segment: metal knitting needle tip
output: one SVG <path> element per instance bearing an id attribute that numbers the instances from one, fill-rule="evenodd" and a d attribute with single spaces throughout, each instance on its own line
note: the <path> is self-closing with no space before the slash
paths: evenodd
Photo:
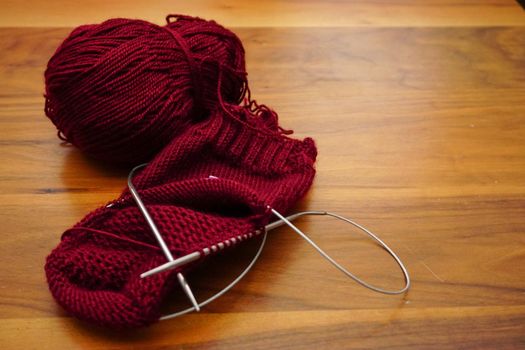
<path id="1" fill-rule="evenodd" d="M 140 277 L 143 278 L 148 277 L 161 272 L 171 270 L 181 266 L 199 259 L 203 255 L 199 250 L 176 259 L 169 261 L 166 263 L 156 267 L 141 274 Z M 292 221 L 302 216 L 307 215 L 325 215 L 328 213 L 325 211 L 308 211 L 306 212 L 302 212 L 291 215 L 286 218 L 287 220 Z M 286 224 L 283 220 L 278 220 L 265 226 L 265 232 L 270 231 Z M 209 247 L 204 249 L 210 249 Z"/>
<path id="2" fill-rule="evenodd" d="M 200 308 L 192 291 L 187 282 L 182 274 L 183 273 L 178 273 L 177 276 L 180 284 L 183 290 L 186 294 L 190 300 L 196 312 L 200 311 Z"/>
<path id="3" fill-rule="evenodd" d="M 171 270 L 196 260 L 200 258 L 201 254 L 200 252 L 194 252 L 192 253 L 168 262 L 145 272 L 140 275 L 141 278 L 149 277 L 149 276 L 165 271 Z"/>

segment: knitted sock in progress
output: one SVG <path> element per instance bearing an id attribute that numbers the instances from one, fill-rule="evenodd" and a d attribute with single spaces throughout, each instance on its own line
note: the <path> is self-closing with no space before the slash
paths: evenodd
<path id="1" fill-rule="evenodd" d="M 283 135 L 271 113 L 269 119 L 253 114 L 250 107 L 231 106 L 213 111 L 207 119 L 193 124 L 171 141 L 132 181 L 175 258 L 224 242 L 230 245 L 250 237 L 273 218 L 268 206 L 285 214 L 304 195 L 312 183 L 315 172 L 313 167 L 317 152 L 313 140 L 308 138 L 301 141 Z M 140 274 L 166 262 L 149 227 L 126 188 L 119 198 L 87 215 L 84 219 L 63 234 L 61 242 L 48 257 L 45 268 L 50 290 L 58 303 L 74 316 L 101 325 L 118 328 L 140 327 L 155 322 L 160 316 L 160 306 L 164 298 L 177 287 L 175 273 L 186 271 L 205 259 L 142 279 Z"/>

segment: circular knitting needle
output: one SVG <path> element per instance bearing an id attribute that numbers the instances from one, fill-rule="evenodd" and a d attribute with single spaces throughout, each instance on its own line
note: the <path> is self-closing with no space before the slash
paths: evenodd
<path id="1" fill-rule="evenodd" d="M 198 304 L 201 308 L 222 296 L 235 286 L 251 269 L 259 258 L 265 244 L 268 232 L 278 227 L 285 225 L 289 226 L 304 239 L 310 244 L 324 257 L 345 274 L 360 284 L 374 291 L 386 294 L 400 294 L 406 292 L 409 288 L 411 283 L 408 271 L 400 259 L 380 238 L 364 227 L 349 219 L 337 214 L 325 211 L 307 211 L 301 212 L 285 217 L 270 207 L 271 211 L 280 219 L 265 226 L 264 234 L 259 248 L 255 255 L 247 267 L 229 284 L 224 288 L 206 300 Z M 355 276 L 332 258 L 325 252 L 321 248 L 294 225 L 290 222 L 300 217 L 309 215 L 324 215 L 331 216 L 349 223 L 363 231 L 374 240 L 393 257 L 400 267 L 403 273 L 406 284 L 401 290 L 387 290 L 371 285 Z M 193 306 L 189 308 L 160 317 L 161 321 L 175 318 L 196 310 Z M 182 257 L 179 265 L 183 264 Z"/>
<path id="2" fill-rule="evenodd" d="M 131 170 L 128 176 L 128 188 L 141 212 L 154 235 L 162 251 L 168 261 L 168 264 L 172 264 L 175 260 L 172 255 L 167 245 L 150 214 L 140 197 L 132 182 L 135 171 L 145 166 L 147 164 L 142 164 L 137 166 Z M 200 308 L 192 291 L 185 279 L 180 271 L 177 275 L 179 282 L 183 290 L 191 302 L 195 311 L 200 311 Z M 157 268 L 157 269 L 165 265 L 165 264 Z M 166 270 L 162 269 L 158 272 Z M 152 274 L 151 272 L 148 276 Z"/>
<path id="3" fill-rule="evenodd" d="M 282 215 L 273 208 L 269 208 L 272 213 L 280 219 L 265 226 L 264 232 L 266 233 L 284 225 L 287 225 L 305 240 L 327 260 L 338 269 L 346 275 L 361 285 L 374 291 L 385 294 L 401 294 L 408 290 L 411 283 L 409 273 L 401 260 L 389 246 L 376 235 L 366 228 L 359 224 L 349 219 L 337 214 L 325 211 L 307 211 L 296 213 L 286 217 Z M 336 261 L 323 250 L 311 239 L 303 232 L 290 222 L 307 215 L 324 215 L 333 217 L 346 222 L 358 228 L 364 232 L 390 254 L 402 271 L 405 281 L 405 285 L 402 289 L 396 290 L 387 290 L 370 284 L 356 276 Z M 181 266 L 198 259 L 203 255 L 200 252 L 196 251 L 150 270 L 142 274 L 141 277 L 145 277 Z"/>
<path id="4" fill-rule="evenodd" d="M 158 266 L 141 274 L 140 277 L 143 278 L 165 271 L 173 269 L 199 259 L 203 255 L 200 251 L 196 251 Z M 286 218 L 290 221 L 292 221 L 304 215 L 325 215 L 327 212 L 315 211 L 311 211 L 307 212 L 302 212 L 291 215 Z M 278 220 L 269 224 L 264 227 L 264 231 L 265 233 L 277 228 L 287 224 L 282 220 Z M 211 247 L 207 247 L 208 251 L 212 251 Z"/>
<path id="5" fill-rule="evenodd" d="M 346 275 L 361 285 L 374 291 L 386 294 L 400 294 L 406 292 L 409 288 L 411 283 L 409 274 L 406 268 L 398 256 L 380 238 L 364 227 L 349 219 L 337 214 L 325 211 L 309 211 L 301 212 L 285 217 L 274 209 L 268 206 L 272 213 L 280 219 L 265 226 L 263 238 L 261 245 L 254 258 L 241 274 L 225 288 L 205 301 L 199 304 L 181 272 L 176 275 L 182 288 L 192 303 L 193 307 L 168 315 L 161 317 L 160 320 L 164 320 L 174 318 L 193 311 L 200 311 L 200 308 L 218 298 L 232 288 L 245 276 L 255 263 L 260 255 L 265 242 L 267 233 L 272 230 L 283 225 L 287 225 L 304 239 L 311 245 L 327 260 Z M 304 215 L 328 215 L 344 221 L 360 229 L 375 241 L 392 256 L 402 270 L 406 284 L 402 289 L 396 290 L 388 290 L 374 286 L 362 280 L 350 272 L 331 257 L 324 251 L 304 233 L 290 222 Z M 218 243 L 216 246 L 204 248 L 202 253 L 198 251 L 191 253 L 179 258 L 174 259 L 169 249 L 147 209 L 140 197 L 132 182 L 134 172 L 147 164 L 142 164 L 132 169 L 128 177 L 128 186 L 133 197 L 141 212 L 145 218 L 160 246 L 168 262 L 141 274 L 141 278 L 143 278 L 187 264 L 200 258 L 203 254 L 208 255 L 211 251 L 224 248 L 224 243 Z M 255 233 L 260 234 L 260 230 Z M 235 238 L 231 239 L 235 242 Z"/>

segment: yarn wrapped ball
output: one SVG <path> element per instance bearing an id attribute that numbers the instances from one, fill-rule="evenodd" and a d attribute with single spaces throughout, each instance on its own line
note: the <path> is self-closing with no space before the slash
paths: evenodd
<path id="1" fill-rule="evenodd" d="M 149 160 L 176 136 L 193 124 L 206 118 L 222 103 L 240 104 L 246 94 L 247 84 L 244 51 L 241 41 L 236 35 L 215 22 L 187 16 L 169 15 L 165 26 L 156 25 L 142 20 L 114 19 L 95 25 L 84 25 L 75 29 L 59 47 L 49 62 L 45 73 L 46 93 L 45 113 L 57 127 L 59 137 L 77 147 L 86 154 L 98 159 L 114 163 L 135 164 Z"/>

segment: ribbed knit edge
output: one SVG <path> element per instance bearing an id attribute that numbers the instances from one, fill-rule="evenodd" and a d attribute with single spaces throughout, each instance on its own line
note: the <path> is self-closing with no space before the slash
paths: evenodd
<path id="1" fill-rule="evenodd" d="M 208 119 L 199 122 L 190 127 L 171 142 L 141 171 L 136 175 L 133 181 L 137 189 L 153 186 L 166 175 L 163 170 L 174 164 L 181 166 L 191 166 L 192 160 L 188 155 L 201 150 L 206 147 L 210 148 L 220 157 L 232 162 L 241 164 L 255 174 L 271 177 L 294 173 L 315 172 L 314 165 L 317 154 L 315 143 L 311 138 L 306 138 L 302 141 L 290 138 L 277 131 L 267 129 L 261 122 L 246 122 L 226 112 L 222 109 L 218 109 L 210 115 Z M 129 191 L 125 190 L 124 195 Z"/>
<path id="2" fill-rule="evenodd" d="M 279 175 L 301 171 L 306 167 L 312 170 L 317 154 L 315 143 L 311 138 L 300 140 L 290 138 L 278 132 L 255 126 L 220 110 L 206 122 L 210 123 L 197 131 L 205 134 L 208 138 L 213 147 L 221 153 L 247 165 L 257 172 L 261 172 L 270 175 Z"/>

